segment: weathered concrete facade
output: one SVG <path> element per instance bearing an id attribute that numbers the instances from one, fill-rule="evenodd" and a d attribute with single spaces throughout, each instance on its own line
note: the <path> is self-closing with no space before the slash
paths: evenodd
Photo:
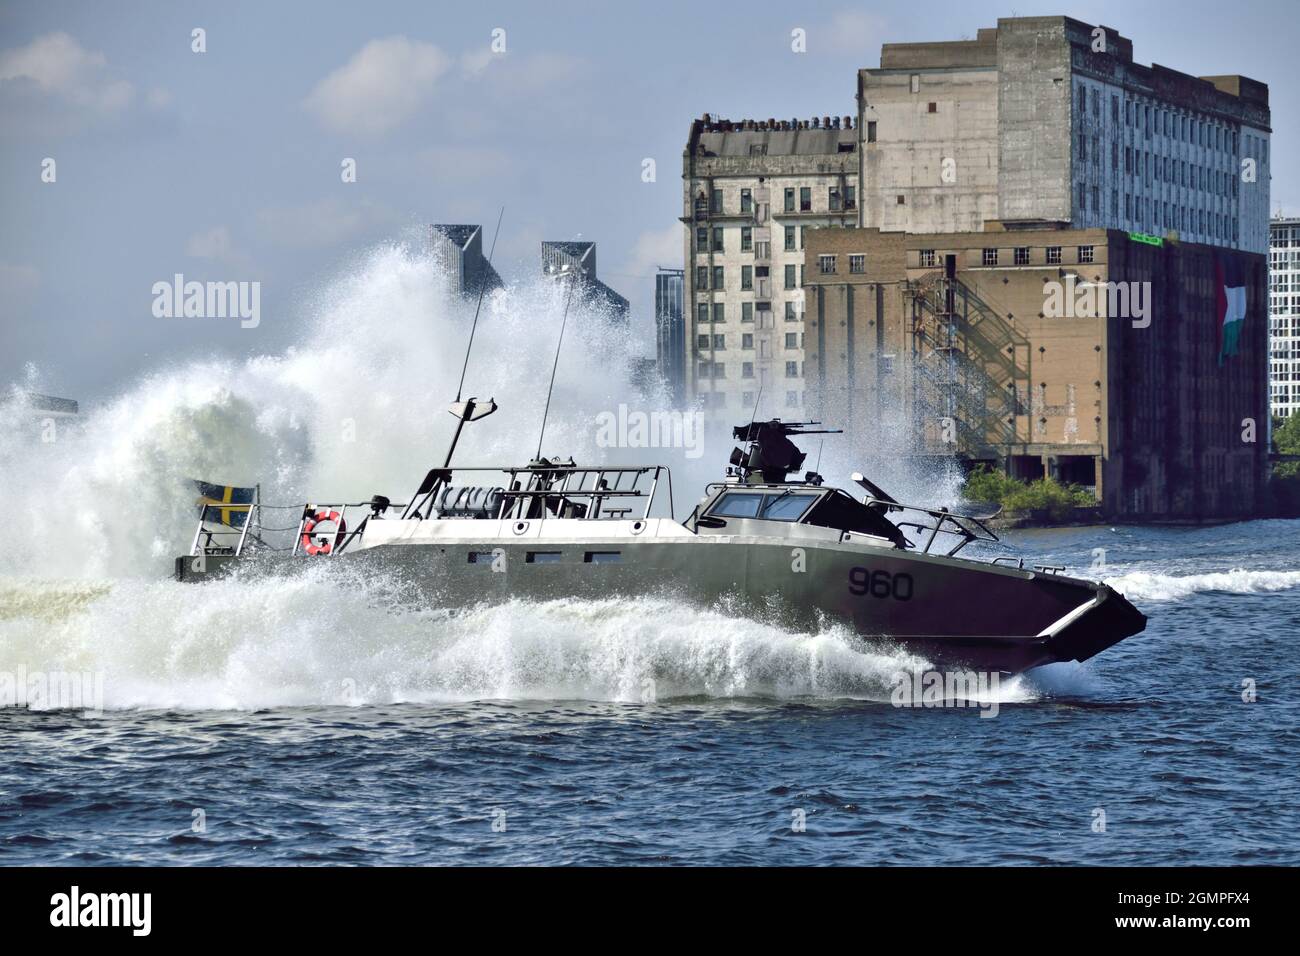
<path id="1" fill-rule="evenodd" d="M 1267 462 L 1265 267 L 1263 256 L 1100 229 L 1007 231 L 992 223 L 988 233 L 903 234 L 867 229 L 828 229 L 810 233 L 806 249 L 809 411 L 905 454 L 953 455 L 997 464 L 1020 478 L 1053 477 L 1092 488 L 1109 517 L 1173 520 L 1251 515 L 1261 506 Z M 1221 319 L 1217 262 L 1246 281 L 1247 315 L 1237 354 L 1221 358 Z"/>
<path id="2" fill-rule="evenodd" d="M 1076 228 L 1111 228 L 1181 236 L 1184 240 L 1263 253 L 1267 246 L 1270 117 L 1267 86 L 1241 76 L 1195 77 L 1162 67 L 1134 64 L 1132 42 L 1115 31 L 1062 16 L 999 19 L 997 28 L 980 30 L 976 41 L 884 45 L 880 68 L 860 70 L 858 96 L 861 139 L 862 226 L 915 232 L 980 231 L 985 221 L 998 220 L 1010 228 L 1070 225 Z"/>
<path id="3" fill-rule="evenodd" d="M 727 121 L 707 117 L 693 122 L 683 160 L 683 222 L 687 225 L 684 256 L 687 347 L 686 388 L 712 417 L 725 421 L 752 414 L 761 389 L 764 414 L 800 417 L 804 402 L 803 301 L 803 237 L 819 226 L 855 224 L 857 217 L 857 136 L 850 117 L 822 117 L 809 120 Z"/>

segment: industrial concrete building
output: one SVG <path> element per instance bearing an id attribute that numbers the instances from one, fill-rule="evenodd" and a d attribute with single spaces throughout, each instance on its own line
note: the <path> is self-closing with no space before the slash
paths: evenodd
<path id="1" fill-rule="evenodd" d="M 502 282 L 498 274 L 483 253 L 481 225 L 432 224 L 430 228 L 430 242 L 435 256 L 452 275 L 452 288 L 462 296 L 474 298 L 482 292 L 486 293 L 502 287 Z"/>
<path id="2" fill-rule="evenodd" d="M 1300 218 L 1278 218 L 1271 220 L 1270 227 L 1269 270 L 1270 404 L 1273 414 L 1285 418 L 1300 411 Z"/>
<path id="3" fill-rule="evenodd" d="M 861 226 L 914 233 L 980 231 L 986 221 L 999 221 L 1009 229 L 1041 225 L 1116 229 L 1162 235 L 1176 232 L 1183 240 L 1264 254 L 1268 244 L 1270 112 L 1266 85 L 1242 76 L 1193 76 L 1160 66 L 1134 63 L 1132 42 L 1113 29 L 1056 16 L 1000 19 L 996 28 L 979 29 L 976 40 L 883 45 L 880 68 L 860 70 L 858 86 Z"/>
<path id="4" fill-rule="evenodd" d="M 630 302 L 599 279 L 596 272 L 596 246 L 594 242 L 574 241 L 542 241 L 542 266 L 545 274 L 558 276 L 567 268 L 573 270 L 579 281 L 579 292 L 586 307 L 599 310 L 612 319 L 624 323 L 628 322 L 630 311 Z"/>
<path id="5" fill-rule="evenodd" d="M 685 289 L 687 349 L 686 390 L 714 419 L 738 421 L 752 413 L 761 388 L 763 413 L 795 419 L 804 413 L 804 379 L 802 266 L 805 236 L 818 227 L 857 223 L 857 135 L 850 117 L 824 117 L 807 120 L 720 120 L 707 116 L 692 123 L 683 160 L 683 222 L 688 226 L 685 241 Z"/>
<path id="6" fill-rule="evenodd" d="M 657 373 L 666 384 L 670 398 L 676 405 L 685 401 L 686 336 L 684 306 L 685 284 L 684 271 L 660 268 L 655 275 L 655 317 L 657 348 Z"/>
<path id="7" fill-rule="evenodd" d="M 1108 517 L 1174 520 L 1252 515 L 1262 506 L 1267 462 L 1267 386 L 1266 263 L 1263 255 L 1106 229 L 1009 230 L 990 222 L 986 232 L 912 234 L 871 229 L 827 229 L 809 233 L 806 254 L 809 412 L 854 432 L 862 444 L 889 449 L 891 435 L 905 434 L 902 452 L 986 462 L 1025 480 L 1047 476 L 1092 488 Z M 1245 303 L 1239 334 L 1224 338 L 1224 300 Z"/>

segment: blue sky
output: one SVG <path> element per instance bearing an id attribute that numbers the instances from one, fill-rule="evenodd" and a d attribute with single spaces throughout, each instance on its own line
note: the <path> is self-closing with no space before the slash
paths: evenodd
<path id="1" fill-rule="evenodd" d="M 680 265 L 680 156 L 691 119 L 707 111 L 735 118 L 853 114 L 856 68 L 878 64 L 881 42 L 960 39 L 1002 16 L 1064 14 L 1114 27 L 1134 40 L 1135 59 L 1197 74 L 1242 73 L 1270 84 L 1273 116 L 1273 206 L 1300 213 L 1295 132 L 1296 6 L 1279 2 L 993 3 L 593 3 L 531 3 L 5 3 L 0 20 L 0 384 L 21 380 L 29 362 L 40 368 L 42 388 L 84 399 L 106 396 L 150 369 L 184 356 L 276 351 L 292 342 L 305 301 L 367 248 L 431 221 L 491 223 L 507 207 L 497 262 L 506 276 L 535 271 L 541 239 L 595 239 L 602 278 L 631 299 L 648 348 L 654 265 Z M 162 321 L 151 314 L 152 284 L 179 272 L 190 278 L 262 282 L 262 323 L 255 329 Z M 807 54 L 790 52 L 790 30 L 807 30 Z M 356 159 L 357 183 L 341 182 L 340 162 Z M 45 158 L 56 160 L 57 182 L 40 181 Z M 206 53 L 191 50 L 195 27 L 206 30 Z M 646 157 L 657 162 L 657 181 L 641 181 Z M 505 53 L 490 49 L 496 29 L 504 30 Z"/>

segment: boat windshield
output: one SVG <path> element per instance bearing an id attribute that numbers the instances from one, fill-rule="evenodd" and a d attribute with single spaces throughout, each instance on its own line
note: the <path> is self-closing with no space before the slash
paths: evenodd
<path id="1" fill-rule="evenodd" d="M 798 520 L 818 496 L 785 492 L 730 492 L 723 495 L 709 511 L 710 515 L 722 517 L 749 518 L 793 522 Z"/>

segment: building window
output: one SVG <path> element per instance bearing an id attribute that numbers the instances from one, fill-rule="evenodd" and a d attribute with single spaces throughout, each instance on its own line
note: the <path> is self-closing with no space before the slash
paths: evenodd
<path id="1" fill-rule="evenodd" d="M 752 199 L 752 190 L 748 188 L 742 188 L 740 192 L 740 210 L 741 214 L 750 214 L 753 208 Z"/>
<path id="2" fill-rule="evenodd" d="M 726 347 L 725 342 L 725 334 L 713 334 L 713 347 L 714 351 L 724 351 Z"/>
<path id="3" fill-rule="evenodd" d="M 930 268 L 935 266 L 937 261 L 936 252 L 934 249 L 922 249 L 920 252 L 920 266 L 926 268 Z"/>
<path id="4" fill-rule="evenodd" d="M 699 334 L 697 337 L 697 349 L 700 351 L 708 351 L 711 343 L 711 337 L 707 334 Z"/>
<path id="5" fill-rule="evenodd" d="M 700 302 L 697 308 L 697 324 L 703 325 L 707 325 L 709 320 L 709 304 L 706 302 Z"/>
<path id="6" fill-rule="evenodd" d="M 905 196 L 902 194 L 897 194 L 896 199 L 896 205 L 905 205 Z"/>
<path id="7" fill-rule="evenodd" d="M 1078 247 L 1078 263 L 1089 264 L 1094 263 L 1094 246 L 1088 245 Z"/>
<path id="8" fill-rule="evenodd" d="M 920 82 L 920 75 L 915 73 L 910 75 L 910 92 L 914 94 L 919 92 Z"/>
<path id="9" fill-rule="evenodd" d="M 796 275 L 796 267 L 792 264 L 787 264 L 784 268 L 784 289 L 791 290 L 797 288 Z"/>
<path id="10" fill-rule="evenodd" d="M 790 332 L 785 333 L 785 347 L 788 349 L 795 349 L 799 347 L 798 342 L 798 333 Z"/>
<path id="11" fill-rule="evenodd" d="M 742 310 L 741 323 L 753 323 L 753 302 L 744 302 L 741 306 Z"/>
<path id="12" fill-rule="evenodd" d="M 800 187 L 800 211 L 807 212 L 812 210 L 811 187 Z"/>
<path id="13" fill-rule="evenodd" d="M 784 304 L 785 322 L 797 322 L 799 319 L 795 301 L 786 301 Z"/>
<path id="14" fill-rule="evenodd" d="M 721 323 L 725 321 L 725 304 L 720 302 L 715 302 L 713 305 L 713 314 L 712 318 L 715 323 Z"/>
<path id="15" fill-rule="evenodd" d="M 754 346 L 753 343 L 753 333 L 744 333 L 742 336 L 742 349 L 748 350 L 752 350 Z"/>
<path id="16" fill-rule="evenodd" d="M 710 210 L 714 213 L 722 213 L 723 209 L 723 198 L 721 189 L 713 189 L 711 195 Z"/>
<path id="17" fill-rule="evenodd" d="M 937 102 L 931 101 L 927 105 L 928 113 L 933 114 L 937 114 Z"/>
<path id="18" fill-rule="evenodd" d="M 752 227 L 741 227 L 741 245 L 740 247 L 742 252 L 751 252 L 753 247 L 752 232 Z"/>
<path id="19" fill-rule="evenodd" d="M 742 365 L 742 379 L 752 379 L 754 376 L 754 364 L 751 362 L 744 362 Z"/>
<path id="20" fill-rule="evenodd" d="M 724 252 L 724 229 L 721 227 L 714 227 L 713 232 L 713 252 Z"/>
<path id="21" fill-rule="evenodd" d="M 818 255 L 818 262 L 819 272 L 824 275 L 834 274 L 836 271 L 836 255 Z"/>
<path id="22" fill-rule="evenodd" d="M 845 187 L 844 192 L 844 209 L 849 210 L 856 208 L 856 188 L 851 185 Z"/>
<path id="23" fill-rule="evenodd" d="M 796 231 L 794 226 L 784 226 L 784 247 L 785 251 L 794 251 L 796 248 Z"/>
<path id="24" fill-rule="evenodd" d="M 698 227 L 696 231 L 696 252 L 704 253 L 708 251 L 708 237 L 709 235 L 707 227 Z"/>
<path id="25" fill-rule="evenodd" d="M 725 287 L 724 272 L 724 266 L 713 266 L 712 281 L 714 290 L 723 290 Z"/>
<path id="26" fill-rule="evenodd" d="M 753 287 L 753 267 L 748 265 L 743 265 L 741 273 L 741 291 L 750 291 Z"/>
<path id="27" fill-rule="evenodd" d="M 849 271 L 853 274 L 865 274 L 865 255 L 859 254 L 849 256 Z"/>
<path id="28" fill-rule="evenodd" d="M 867 122 L 867 143 L 875 143 L 877 140 L 877 121 L 872 120 Z"/>
<path id="29" fill-rule="evenodd" d="M 792 186 L 784 189 L 784 212 L 795 212 L 795 190 Z"/>
<path id="30" fill-rule="evenodd" d="M 985 266 L 994 266 L 998 265 L 998 250 L 995 248 L 986 248 L 982 250 L 982 264 Z"/>
<path id="31" fill-rule="evenodd" d="M 828 207 L 830 211 L 841 211 L 841 195 L 838 187 L 830 187 L 828 190 Z"/>
<path id="32" fill-rule="evenodd" d="M 1062 247 L 1058 246 L 1052 246 L 1046 248 L 1046 262 L 1050 265 L 1059 265 L 1062 261 Z"/>
<path id="33" fill-rule="evenodd" d="M 799 403 L 799 391 L 786 391 L 786 407 L 798 407 Z"/>
<path id="34" fill-rule="evenodd" d="M 1030 251 L 1028 247 L 1017 247 L 1014 251 L 1014 261 L 1016 265 L 1028 265 L 1030 261 Z"/>
<path id="35" fill-rule="evenodd" d="M 885 354 L 881 356 L 879 368 L 882 375 L 892 374 L 894 370 L 894 362 L 895 356 L 892 354 Z"/>
<path id="36" fill-rule="evenodd" d="M 697 266 L 696 271 L 696 279 L 695 284 L 697 289 L 704 290 L 708 290 L 708 277 L 709 275 L 707 266 Z"/>
<path id="37" fill-rule="evenodd" d="M 798 361 L 789 361 L 785 363 L 785 374 L 787 378 L 798 378 Z"/>

